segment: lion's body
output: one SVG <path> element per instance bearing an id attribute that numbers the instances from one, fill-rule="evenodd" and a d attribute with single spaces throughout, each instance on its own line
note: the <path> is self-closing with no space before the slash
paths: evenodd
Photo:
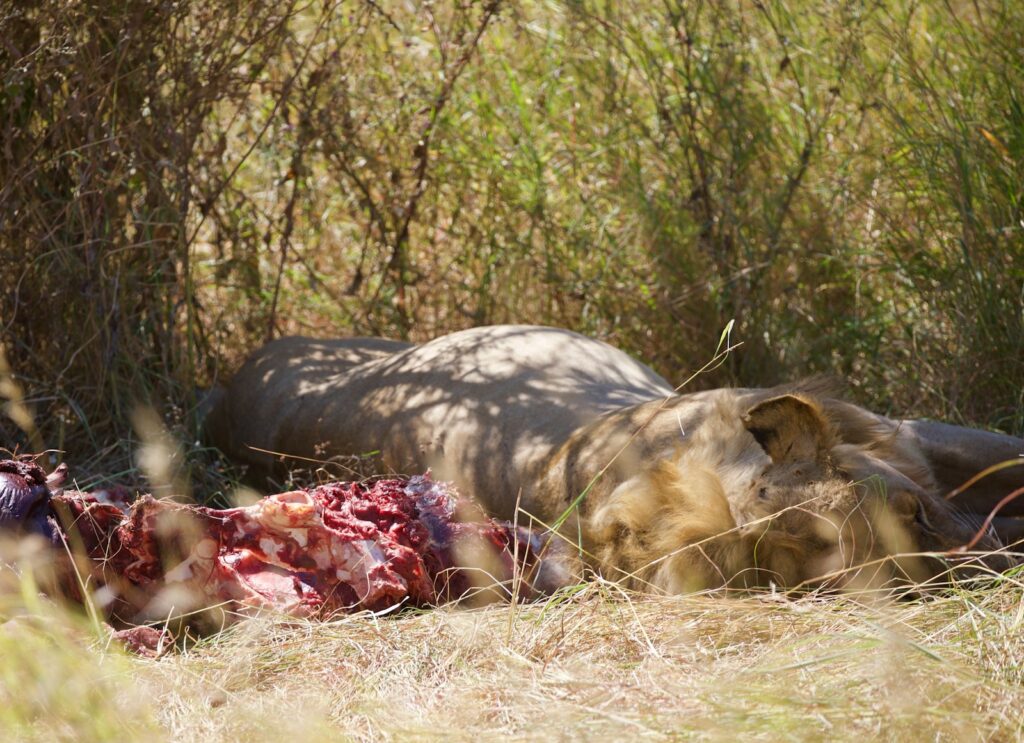
<path id="1" fill-rule="evenodd" d="M 614 348 L 565 330 L 499 325 L 453 334 L 422 345 L 371 346 L 377 339 L 355 339 L 330 346 L 308 339 L 284 338 L 269 344 L 253 356 L 233 381 L 225 404 L 214 411 L 210 425 L 214 439 L 229 455 L 258 467 L 271 468 L 275 458 L 251 448 L 322 460 L 325 454 L 360 454 L 378 451 L 384 467 L 396 472 L 414 472 L 432 468 L 437 476 L 453 480 L 499 515 L 508 516 L 521 489 L 528 505 L 535 505 L 531 478 L 552 450 L 568 440 L 576 430 L 600 416 L 673 394 L 672 387 L 654 372 Z M 220 431 L 245 433 L 229 441 Z"/>
<path id="2" fill-rule="evenodd" d="M 278 458 L 265 452 L 322 460 L 331 456 L 378 453 L 376 466 L 383 471 L 416 472 L 430 467 L 438 477 L 452 480 L 497 517 L 512 518 L 519 512 L 549 524 L 559 520 L 566 535 L 578 535 L 592 562 L 611 571 L 628 572 L 636 584 L 653 583 L 670 591 L 728 582 L 796 584 L 849 562 L 847 555 L 832 565 L 845 537 L 821 535 L 830 529 L 837 534 L 862 510 L 866 492 L 850 483 L 869 479 L 884 481 L 894 492 L 880 497 L 887 511 L 900 512 L 890 537 L 866 540 L 863 535 L 857 558 L 915 548 L 952 547 L 970 537 L 970 529 L 942 503 L 926 452 L 908 427 L 807 390 L 719 390 L 677 396 L 666 379 L 609 345 L 564 330 L 534 326 L 485 326 L 443 337 L 419 346 L 379 339 L 319 340 L 284 337 L 253 354 L 210 414 L 209 435 L 228 455 L 257 469 L 271 471 Z M 922 512 L 942 534 L 917 533 Z M 844 527 L 822 527 L 842 511 Z M 909 506 L 890 509 L 902 492 Z M 878 516 L 862 519 L 870 532 Z"/>

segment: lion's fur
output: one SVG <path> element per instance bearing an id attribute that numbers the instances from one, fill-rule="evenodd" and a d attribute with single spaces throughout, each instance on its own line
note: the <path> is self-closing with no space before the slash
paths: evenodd
<path id="1" fill-rule="evenodd" d="M 974 524 L 944 503 L 934 465 L 913 429 L 835 398 L 820 381 L 770 389 L 731 389 L 679 395 L 650 369 L 607 345 L 564 330 L 526 326 L 498 326 L 465 331 L 418 346 L 371 339 L 326 342 L 285 338 L 256 353 L 237 375 L 210 415 L 209 435 L 228 455 L 267 471 L 276 464 L 267 451 L 312 458 L 377 451 L 377 471 L 415 471 L 433 467 L 437 476 L 453 480 L 495 516 L 560 524 L 563 535 L 577 541 L 592 566 L 614 579 L 675 592 L 716 586 L 795 585 L 824 578 L 837 584 L 876 585 L 897 577 L 924 578 L 942 569 L 939 561 L 912 557 L 887 559 L 896 553 L 950 549 L 971 539 Z"/>
<path id="2" fill-rule="evenodd" d="M 691 591 L 751 578 L 747 573 L 751 566 L 747 558 L 749 535 L 740 535 L 728 493 L 742 492 L 770 460 L 738 423 L 735 400 L 724 397 L 714 401 L 705 421 L 694 433 L 687 444 L 654 459 L 650 468 L 616 486 L 607 497 L 594 506 L 586 522 L 589 539 L 601 564 L 613 574 L 620 571 L 635 588 L 653 584 L 671 592 Z M 791 552 L 782 544 L 773 559 L 787 560 Z"/>
<path id="3" fill-rule="evenodd" d="M 832 417 L 833 400 L 819 401 L 802 394 L 772 396 L 748 412 L 738 396 L 722 391 L 686 445 L 655 458 L 650 468 L 619 484 L 590 510 L 583 530 L 602 568 L 638 587 L 653 585 L 673 592 L 721 586 L 794 586 L 832 575 L 832 584 L 877 586 L 896 578 L 926 579 L 931 571 L 922 558 L 906 556 L 897 561 L 883 561 L 887 556 L 925 549 L 948 549 L 966 541 L 973 531 L 941 503 L 927 496 L 933 485 L 927 465 L 904 446 L 893 441 L 895 433 L 869 418 L 862 419 L 867 425 L 853 432 L 849 415 L 842 426 Z M 937 534 L 915 534 L 919 506 L 943 526 Z M 840 433 L 843 426 L 859 444 L 847 443 Z M 878 459 L 879 453 L 898 453 L 890 463 Z"/>

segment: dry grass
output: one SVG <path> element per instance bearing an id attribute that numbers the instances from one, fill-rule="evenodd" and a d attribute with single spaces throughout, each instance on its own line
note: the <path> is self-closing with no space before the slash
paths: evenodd
<path id="1" fill-rule="evenodd" d="M 357 616 L 320 624 L 258 618 L 162 660 L 127 659 L 113 651 L 57 630 L 75 625 L 52 615 L 44 624 L 20 620 L 0 633 L 4 660 L 0 723 L 18 739 L 133 740 L 291 740 L 472 739 L 496 735 L 517 739 L 617 739 L 690 737 L 714 740 L 754 739 L 1014 740 L 1023 738 L 1019 714 L 1024 704 L 1024 608 L 1021 582 L 1008 578 L 979 590 L 961 590 L 930 600 L 894 603 L 861 602 L 852 597 L 791 600 L 777 594 L 737 599 L 706 595 L 667 598 L 623 594 L 612 586 L 592 584 L 543 604 L 470 610 L 444 609 L 388 618 Z"/>

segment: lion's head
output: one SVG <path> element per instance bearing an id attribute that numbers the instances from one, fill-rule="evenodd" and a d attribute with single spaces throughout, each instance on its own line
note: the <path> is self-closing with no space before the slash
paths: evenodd
<path id="1" fill-rule="evenodd" d="M 734 395 L 722 393 L 709 416 L 680 448 L 658 459 L 652 468 L 622 483 L 590 515 L 587 522 L 594 551 L 611 578 L 625 578 L 631 585 L 680 592 L 721 586 L 748 587 L 776 585 L 785 588 L 819 585 L 873 588 L 899 583 L 921 583 L 944 573 L 949 566 L 939 554 L 970 541 L 976 527 L 964 521 L 940 498 L 925 460 L 901 444 L 893 431 L 880 429 L 872 419 L 860 427 L 850 420 L 845 406 L 802 394 L 778 394 L 743 411 Z M 987 537 L 977 546 L 981 549 L 998 549 L 996 539 Z"/>

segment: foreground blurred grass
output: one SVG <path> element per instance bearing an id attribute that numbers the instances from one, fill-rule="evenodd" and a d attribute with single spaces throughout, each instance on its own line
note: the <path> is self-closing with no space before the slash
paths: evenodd
<path id="1" fill-rule="evenodd" d="M 744 347 L 702 385 L 770 383 L 826 371 L 849 380 L 855 399 L 883 412 L 939 416 L 1021 432 L 1024 406 L 1024 193 L 1024 6 L 1014 0 L 919 2 L 729 0 L 725 2 L 321 3 L 267 2 L 87 3 L 46 0 L 0 12 L 0 209 L 1 341 L 35 411 L 44 443 L 111 470 L 125 463 L 132 408 L 151 401 L 187 442 L 196 438 L 196 385 L 212 385 L 267 336 L 288 332 L 428 337 L 475 324 L 511 321 L 559 324 L 609 339 L 679 381 L 708 355 L 729 319 Z M 12 426 L 3 439 L 22 441 Z"/>
<path id="2" fill-rule="evenodd" d="M 159 661 L 128 659 L 94 641 L 89 647 L 79 623 L 54 612 L 0 628 L 3 661 L 0 712 L 5 740 L 334 740 L 476 739 L 489 735 L 533 740 L 670 738 L 797 740 L 1020 740 L 1024 673 L 1023 588 L 1012 578 L 984 591 L 964 591 L 924 601 L 891 604 L 861 603 L 852 598 L 790 601 L 780 596 L 741 599 L 701 596 L 665 598 L 629 595 L 596 585 L 545 604 L 466 611 L 444 609 L 383 619 L 355 616 L 324 624 L 254 620 Z"/>

